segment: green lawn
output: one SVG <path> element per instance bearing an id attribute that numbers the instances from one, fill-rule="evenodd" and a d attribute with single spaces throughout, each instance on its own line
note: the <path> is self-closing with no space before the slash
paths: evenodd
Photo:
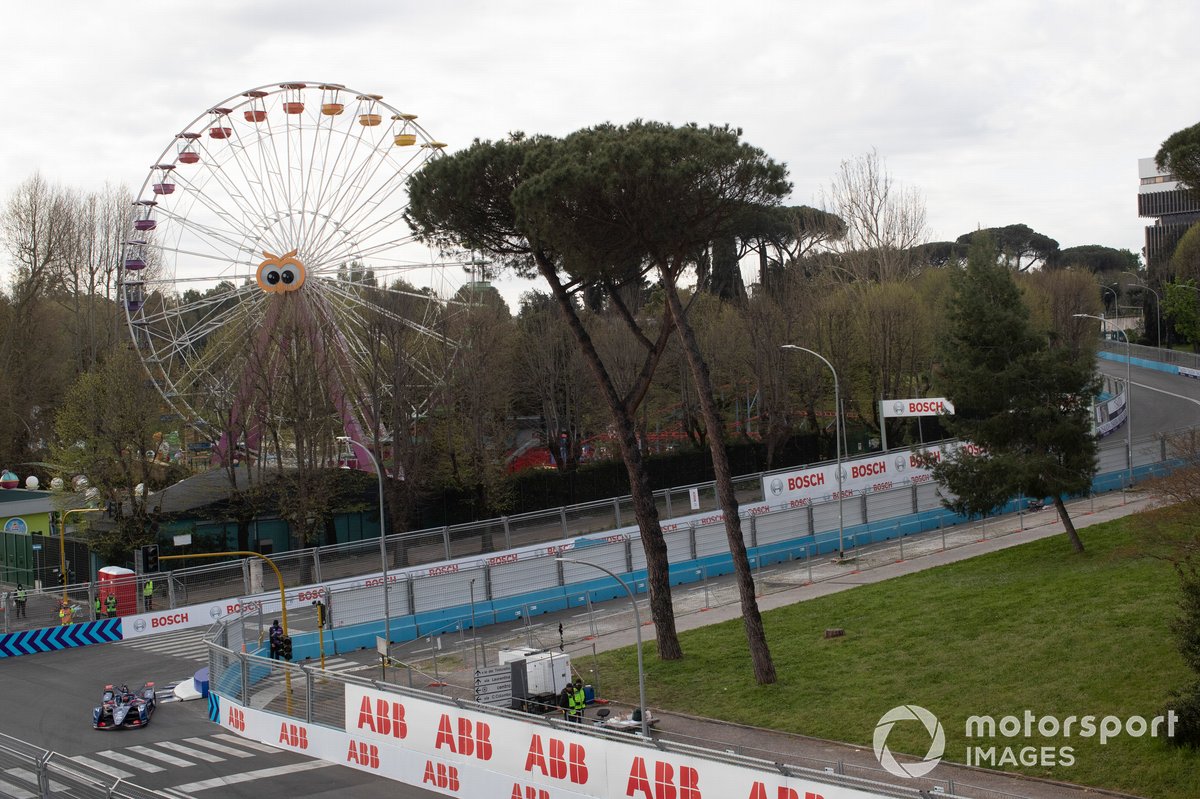
<path id="1" fill-rule="evenodd" d="M 1036 716 L 1158 716 L 1170 690 L 1189 681 L 1168 626 L 1177 613 L 1178 584 L 1167 563 L 1136 555 L 1137 516 L 1082 530 L 1087 553 L 1076 557 L 1061 536 L 777 610 L 763 617 L 780 682 L 764 688 L 753 683 L 741 620 L 683 634 L 684 660 L 673 663 L 658 662 L 652 643 L 646 645 L 647 695 L 651 706 L 870 746 L 874 726 L 885 711 L 900 704 L 918 704 L 937 714 L 946 731 L 946 759 L 964 763 L 968 744 L 964 724 L 969 715 L 1022 716 L 1027 708 Z M 1041 738 L 1035 730 L 1033 738 L 996 739 L 983 745 L 1073 747 L 1074 766 L 1014 768 L 1032 774 L 1164 799 L 1194 799 L 1200 790 L 1200 753 L 1167 746 L 1160 740 L 1122 735 L 1101 746 L 1098 738 Z M 629 686 L 615 696 L 636 701 L 636 662 L 633 647 L 599 656 L 603 684 Z M 929 738 L 915 722 L 897 724 L 887 742 L 893 750 L 924 755 Z M 825 640 L 824 629 L 844 627 L 845 637 Z"/>

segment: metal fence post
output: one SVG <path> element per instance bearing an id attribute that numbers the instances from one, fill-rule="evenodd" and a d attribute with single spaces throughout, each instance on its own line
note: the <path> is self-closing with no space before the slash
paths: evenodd
<path id="1" fill-rule="evenodd" d="M 511 533 L 509 521 L 509 516 L 501 516 L 504 531 L 505 549 L 511 549 Z"/>
<path id="2" fill-rule="evenodd" d="M 445 556 L 445 560 L 451 560 L 451 555 L 450 539 L 449 537 L 448 526 L 443 526 L 442 533 Z"/>
<path id="3" fill-rule="evenodd" d="M 309 669 L 302 669 L 305 676 L 305 714 L 304 719 L 306 723 L 311 724 L 314 718 L 314 698 L 313 683 L 314 679 L 313 674 Z"/>
<path id="4" fill-rule="evenodd" d="M 619 529 L 622 526 L 621 523 L 620 497 L 613 497 L 613 507 L 615 527 Z"/>

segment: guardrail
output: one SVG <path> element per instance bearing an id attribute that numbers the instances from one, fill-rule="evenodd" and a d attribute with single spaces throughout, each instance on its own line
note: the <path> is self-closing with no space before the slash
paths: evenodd
<path id="1" fill-rule="evenodd" d="M 54 797 L 71 796 L 80 799 L 173 799 L 169 795 L 143 788 L 97 769 L 71 760 L 63 755 L 36 747 L 15 738 L 0 733 L 0 796 L 50 799 Z"/>

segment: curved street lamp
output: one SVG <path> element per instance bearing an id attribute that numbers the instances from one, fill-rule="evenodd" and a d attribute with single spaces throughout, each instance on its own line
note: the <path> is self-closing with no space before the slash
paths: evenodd
<path id="1" fill-rule="evenodd" d="M 844 557 L 844 529 L 842 471 L 842 453 L 841 446 L 842 436 L 840 392 L 837 372 L 831 363 L 823 356 L 811 349 L 790 344 L 784 344 L 781 348 L 805 352 L 815 356 L 827 365 L 833 374 L 835 394 L 835 443 L 838 502 L 839 539 L 838 558 Z"/>
<path id="2" fill-rule="evenodd" d="M 649 728 L 647 717 L 645 694 L 645 680 L 643 659 L 640 615 L 633 592 L 629 587 L 618 575 L 606 568 L 587 561 L 560 557 L 555 557 L 556 561 L 587 566 L 597 569 L 610 576 L 618 582 L 628 595 L 633 606 L 635 629 L 637 644 L 637 660 L 639 683 L 639 714 L 641 722 L 641 733 L 644 739 L 649 739 Z"/>
<path id="3" fill-rule="evenodd" d="M 374 465 L 378 480 L 378 497 L 380 520 L 380 552 L 381 558 L 386 641 L 389 648 L 391 641 L 390 607 L 389 602 L 389 575 L 386 542 L 386 526 L 383 485 L 383 471 L 374 456 L 366 445 L 348 436 L 336 436 L 337 441 L 351 444 L 357 451 L 361 451 Z"/>
<path id="4" fill-rule="evenodd" d="M 1131 276 L 1140 281 L 1132 285 L 1150 291 L 1156 298 L 1156 347 L 1161 347 L 1161 298 L 1157 291 L 1144 283 L 1139 276 L 1131 272 L 1122 272 L 1122 274 Z"/>
<path id="5" fill-rule="evenodd" d="M 1122 334 L 1126 344 L 1126 384 L 1125 388 L 1126 432 L 1128 483 L 1131 488 L 1133 484 L 1131 398 L 1132 393 L 1131 372 L 1131 343 L 1124 329 L 1116 328 Z M 1104 330 L 1108 329 L 1109 321 L 1103 317 L 1091 314 L 1075 313 L 1074 318 L 1091 318 L 1101 322 Z"/>

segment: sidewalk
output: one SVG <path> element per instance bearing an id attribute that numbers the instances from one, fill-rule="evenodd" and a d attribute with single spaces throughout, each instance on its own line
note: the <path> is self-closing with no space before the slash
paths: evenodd
<path id="1" fill-rule="evenodd" d="M 1085 797 L 1128 795 L 942 762 L 924 779 L 900 779 L 883 771 L 870 748 L 652 709 L 661 720 L 656 736 L 684 743 L 737 752 L 775 762 L 851 775 L 912 788 L 944 792 L 977 799 L 1081 799 Z M 1064 529 L 1052 505 L 1038 512 L 995 518 L 853 550 L 841 562 L 827 559 L 786 563 L 755 569 L 762 612 L 1060 534 Z M 586 655 L 633 645 L 637 642 L 629 600 L 615 600 L 579 613 L 579 609 L 538 616 L 536 621 L 482 638 L 487 653 L 506 647 L 564 648 L 580 664 Z M 674 589 L 677 630 L 684 631 L 741 617 L 733 577 L 727 576 Z M 457 656 L 443 648 L 437 662 L 427 660 L 433 651 L 424 640 L 395 648 L 393 656 L 437 673 L 443 693 L 473 699 L 473 671 L 478 655 L 471 639 L 459 636 Z M 1136 492 L 1116 492 L 1067 504 L 1078 530 L 1153 507 L 1153 497 Z M 641 627 L 643 641 L 655 638 L 653 624 Z M 644 620 L 650 617 L 644 596 L 638 603 Z M 495 664 L 495 654 L 488 654 L 485 662 Z"/>

